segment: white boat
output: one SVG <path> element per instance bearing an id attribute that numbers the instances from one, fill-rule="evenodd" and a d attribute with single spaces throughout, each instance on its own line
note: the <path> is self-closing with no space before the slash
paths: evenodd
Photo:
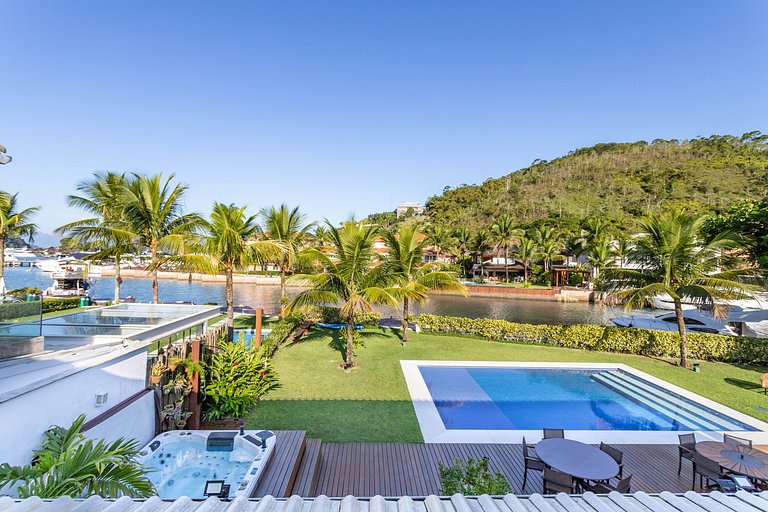
<path id="1" fill-rule="evenodd" d="M 727 319 L 720 320 L 704 312 L 697 310 L 688 310 L 684 312 L 684 322 L 688 331 L 694 332 L 729 335 L 730 336 L 736 336 L 737 332 L 732 326 L 727 323 Z M 611 318 L 611 321 L 617 326 L 669 331 L 678 331 L 676 313 L 670 312 L 651 317 L 634 315 Z"/>

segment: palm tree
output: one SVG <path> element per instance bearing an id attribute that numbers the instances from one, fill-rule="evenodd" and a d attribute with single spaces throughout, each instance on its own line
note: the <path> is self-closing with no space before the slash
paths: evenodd
<path id="1" fill-rule="evenodd" d="M 592 246 L 595 240 L 610 233 L 611 227 L 609 223 L 601 218 L 590 218 L 585 221 L 579 236 L 576 241 L 580 249 L 578 253 L 582 254 L 588 251 Z"/>
<path id="2" fill-rule="evenodd" d="M 564 246 L 559 233 L 554 227 L 545 226 L 541 226 L 532 232 L 532 237 L 539 249 L 538 255 L 543 258 L 545 269 L 550 269 L 552 262 L 556 257 L 560 256 L 560 252 Z"/>
<path id="3" fill-rule="evenodd" d="M 466 270 L 467 254 L 469 252 L 473 236 L 470 230 L 463 226 L 453 231 L 453 238 L 456 245 L 456 249 L 461 257 L 462 263 L 462 268 L 464 271 L 465 278 L 467 274 Z"/>
<path id="4" fill-rule="evenodd" d="M 225 283 L 227 340 L 231 342 L 233 338 L 234 320 L 234 289 L 233 278 L 235 270 L 273 259 L 280 258 L 283 251 L 282 244 L 269 240 L 260 240 L 256 239 L 260 231 L 256 216 L 245 216 L 245 206 L 239 207 L 215 202 L 209 219 L 201 221 L 199 237 L 191 237 L 187 245 L 188 253 L 167 258 L 163 261 L 175 263 L 201 271 L 211 273 L 225 272 Z"/>
<path id="5" fill-rule="evenodd" d="M 131 232 L 135 233 L 139 241 L 150 250 L 151 262 L 147 268 L 152 278 L 153 303 L 158 303 L 158 268 L 160 264 L 159 251 L 170 253 L 183 253 L 185 245 L 203 222 L 198 213 L 183 213 L 183 201 L 187 186 L 183 184 L 172 185 L 173 173 L 164 179 L 162 173 L 151 176 L 134 174 L 127 184 L 126 193 L 125 219 Z"/>
<path id="6" fill-rule="evenodd" d="M 497 251 L 503 248 L 504 254 L 505 281 L 509 280 L 508 262 L 509 250 L 510 246 L 518 242 L 521 235 L 522 231 L 514 227 L 514 222 L 511 216 L 507 214 L 502 214 L 493 225 L 491 231 L 492 237 Z"/>
<path id="7" fill-rule="evenodd" d="M 490 236 L 486 230 L 480 230 L 474 234 L 470 242 L 469 246 L 473 259 L 473 263 L 479 263 L 481 270 L 481 278 L 483 274 L 483 269 L 482 265 L 483 261 L 483 253 L 490 248 L 488 240 Z"/>
<path id="8" fill-rule="evenodd" d="M 27 237 L 31 242 L 37 232 L 37 225 L 31 221 L 32 217 L 39 211 L 39 207 L 31 207 L 20 210 L 18 206 L 18 194 L 11 194 L 0 191 L 0 294 L 6 293 L 6 287 L 4 278 L 5 260 L 4 252 L 7 240 L 11 237 Z"/>
<path id="9" fill-rule="evenodd" d="M 609 266 L 613 263 L 613 259 L 615 255 L 615 251 L 613 245 L 613 241 L 610 236 L 603 234 L 593 240 L 588 255 L 588 260 L 593 269 L 593 276 L 595 279 L 599 278 L 601 270 Z"/>
<path id="10" fill-rule="evenodd" d="M 459 282 L 455 274 L 445 271 L 445 265 L 439 262 L 423 263 L 422 258 L 426 243 L 426 238 L 422 237 L 414 225 L 401 225 L 397 232 L 388 232 L 384 235 L 389 251 L 389 255 L 385 264 L 385 271 L 394 275 L 402 297 L 403 312 L 402 325 L 402 343 L 408 342 L 408 322 L 410 301 L 422 303 L 428 299 L 428 291 L 433 290 L 453 290 L 458 291 L 466 295 L 466 287 Z"/>
<path id="11" fill-rule="evenodd" d="M 373 304 L 386 304 L 395 307 L 400 296 L 400 288 L 393 286 L 394 276 L 387 272 L 384 265 L 374 265 L 378 257 L 372 248 L 380 233 L 378 227 L 364 222 L 347 221 L 339 228 L 326 221 L 328 232 L 327 238 L 332 250 L 330 255 L 317 248 L 312 247 L 302 250 L 302 256 L 319 262 L 324 267 L 324 273 L 297 275 L 291 278 L 291 282 L 310 287 L 297 295 L 289 305 L 287 311 L 292 311 L 307 305 L 320 305 L 335 304 L 340 306 L 340 314 L 347 322 L 345 369 L 351 368 L 354 364 L 355 315 L 360 312 L 370 312 Z"/>
<path id="12" fill-rule="evenodd" d="M 528 283 L 528 273 L 531 260 L 538 254 L 538 248 L 533 240 L 527 237 L 523 236 L 520 238 L 518 248 L 516 252 L 517 257 L 524 265 L 524 282 Z"/>
<path id="13" fill-rule="evenodd" d="M 78 207 L 94 216 L 69 223 L 56 229 L 57 233 L 68 234 L 73 242 L 83 245 L 90 245 L 98 251 L 88 258 L 93 259 L 101 259 L 112 257 L 115 261 L 114 303 L 120 303 L 121 272 L 121 257 L 132 249 L 131 243 L 135 237 L 130 231 L 125 220 L 126 190 L 127 182 L 124 175 L 106 171 L 105 173 L 94 173 L 92 178 L 81 182 L 76 186 L 81 195 L 68 195 L 67 204 L 72 207 Z"/>
<path id="14" fill-rule="evenodd" d="M 436 252 L 436 260 L 440 261 L 441 252 L 449 248 L 452 242 L 451 233 L 446 229 L 440 226 L 432 226 L 427 231 L 427 238 L 430 243 Z"/>
<path id="15" fill-rule="evenodd" d="M 632 246 L 630 239 L 624 236 L 619 236 L 616 240 L 614 251 L 615 256 L 619 258 L 619 264 L 620 268 L 624 268 L 625 261 L 629 254 L 631 250 Z"/>
<path id="16" fill-rule="evenodd" d="M 121 438 L 111 443 L 86 439 L 81 430 L 85 421 L 85 415 L 81 414 L 69 428 L 54 426 L 44 433 L 41 447 L 35 451 L 32 465 L 12 466 L 6 463 L 0 465 L 0 488 L 9 488 L 18 485 L 16 492 L 21 499 L 35 496 L 45 499 L 52 499 L 64 496 L 78 498 L 84 495 L 96 495 L 108 498 L 118 498 L 122 495 L 139 498 L 147 498 L 157 493 L 145 474 L 145 468 L 134 460 L 139 450 L 138 441 Z"/>
<path id="17" fill-rule="evenodd" d="M 286 287 L 286 275 L 295 265 L 302 245 L 309 236 L 311 230 L 315 223 L 306 224 L 304 215 L 300 213 L 298 207 L 291 209 L 285 204 L 281 204 L 278 208 L 272 207 L 262 209 L 261 214 L 264 224 L 264 230 L 270 239 L 282 244 L 284 249 L 281 255 L 275 260 L 280 270 L 280 319 L 284 319 L 286 312 L 286 306 L 288 302 Z"/>
<path id="18" fill-rule="evenodd" d="M 687 367 L 687 341 L 682 302 L 687 300 L 697 304 L 711 306 L 718 317 L 724 314 L 724 307 L 719 301 L 749 297 L 759 288 L 737 280 L 742 277 L 756 275 L 752 269 L 733 270 L 735 261 L 730 255 L 731 251 L 739 246 L 740 239 L 732 232 L 725 231 L 705 237 L 702 230 L 707 217 L 677 213 L 660 216 L 651 215 L 640 221 L 641 231 L 635 240 L 628 259 L 642 269 L 609 268 L 604 271 L 599 282 L 599 289 L 610 293 L 612 299 L 624 303 L 627 310 L 650 305 L 655 297 L 666 294 L 673 299 L 680 338 L 680 366 Z"/>

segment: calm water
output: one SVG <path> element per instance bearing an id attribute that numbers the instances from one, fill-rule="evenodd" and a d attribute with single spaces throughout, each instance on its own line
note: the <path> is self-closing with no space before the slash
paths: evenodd
<path id="1" fill-rule="evenodd" d="M 610 318 L 621 313 L 618 309 L 584 303 L 562 303 L 551 301 L 542 301 L 477 297 L 433 296 L 425 305 L 416 307 L 417 312 L 454 316 L 495 318 L 526 323 L 566 324 L 587 323 L 608 324 Z M 192 301 L 198 304 L 211 303 L 224 304 L 225 298 L 224 284 L 165 280 L 159 282 L 159 297 L 162 302 Z M 279 285 L 235 284 L 235 303 L 264 308 L 265 312 L 276 312 L 279 306 Z M 48 275 L 36 268 L 17 268 L 6 268 L 7 288 L 36 287 L 44 290 L 52 285 L 52 280 Z M 130 278 L 123 281 L 121 296 L 135 296 L 139 302 L 151 302 L 151 279 Z M 114 278 L 109 277 L 96 278 L 91 294 L 94 299 L 109 299 L 113 298 Z M 386 308 L 381 310 L 383 316 L 398 316 L 396 311 Z M 292 288 L 289 293 L 295 295 L 299 290 Z"/>

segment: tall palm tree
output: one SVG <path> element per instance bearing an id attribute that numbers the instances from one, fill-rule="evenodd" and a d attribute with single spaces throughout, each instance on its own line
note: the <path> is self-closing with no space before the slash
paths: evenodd
<path id="1" fill-rule="evenodd" d="M 483 269 L 482 265 L 484 252 L 491 248 L 489 242 L 490 234 L 485 230 L 480 230 L 475 233 L 470 242 L 469 246 L 473 259 L 473 263 L 479 263 L 481 270 L 481 278 L 483 274 Z"/>
<path id="2" fill-rule="evenodd" d="M 453 238 L 457 249 L 462 261 L 462 267 L 465 277 L 467 275 L 466 271 L 467 255 L 471 247 L 473 235 L 467 227 L 463 226 L 453 231 Z"/>
<path id="3" fill-rule="evenodd" d="M 4 278 L 5 260 L 4 253 L 7 241 L 11 237 L 25 237 L 32 241 L 37 231 L 37 225 L 32 222 L 32 217 L 39 211 L 39 207 L 31 207 L 24 209 L 19 209 L 18 202 L 18 194 L 11 194 L 0 191 L 0 294 L 6 293 L 6 286 Z"/>
<path id="4" fill-rule="evenodd" d="M 115 266 L 114 303 L 120 303 L 121 271 L 121 256 L 132 250 L 132 242 L 135 237 L 130 231 L 125 219 L 126 191 L 127 182 L 124 174 L 109 172 L 93 173 L 92 178 L 79 183 L 77 187 L 79 195 L 67 195 L 67 205 L 82 209 L 93 216 L 69 223 L 56 229 L 56 233 L 67 234 L 76 244 L 91 245 L 98 252 L 88 257 L 92 259 L 114 258 Z"/>
<path id="5" fill-rule="evenodd" d="M 624 236 L 618 236 L 615 242 L 614 253 L 617 258 L 619 258 L 619 264 L 620 268 L 623 268 L 626 260 L 631 250 L 632 246 L 630 239 Z"/>
<path id="6" fill-rule="evenodd" d="M 432 226 L 428 228 L 426 235 L 429 242 L 436 252 L 436 260 L 440 260 L 441 253 L 449 248 L 452 243 L 452 237 L 450 231 L 440 226 Z"/>
<path id="7" fill-rule="evenodd" d="M 270 239 L 282 244 L 284 250 L 279 257 L 275 260 L 280 270 L 280 319 L 284 319 L 286 312 L 286 306 L 288 302 L 286 287 L 286 275 L 295 265 L 302 245 L 309 236 L 314 223 L 307 223 L 304 215 L 300 213 L 298 207 L 291 209 L 284 203 L 277 207 L 262 208 L 261 214 L 264 225 L 264 230 Z"/>
<path id="8" fill-rule="evenodd" d="M 560 234 L 556 228 L 547 226 L 541 226 L 532 232 L 532 237 L 539 249 L 539 256 L 543 258 L 545 268 L 550 270 L 553 260 L 560 255 L 560 253 L 564 246 Z"/>
<path id="9" fill-rule="evenodd" d="M 596 280 L 599 278 L 601 271 L 612 264 L 615 253 L 612 237 L 604 234 L 593 240 L 588 253 L 588 260 L 592 267 L 593 271 L 593 276 Z"/>
<path id="10" fill-rule="evenodd" d="M 272 259 L 280 258 L 284 248 L 280 242 L 256 239 L 261 230 L 256 216 L 246 216 L 246 207 L 215 202 L 209 219 L 201 221 L 199 235 L 190 239 L 187 244 L 187 253 L 168 257 L 164 261 L 174 263 L 203 272 L 214 273 L 225 272 L 225 281 L 227 341 L 232 341 L 234 325 L 234 289 L 233 278 L 235 270 L 241 269 Z"/>
<path id="11" fill-rule="evenodd" d="M 624 303 L 627 310 L 650 305 L 656 296 L 668 294 L 673 300 L 680 337 L 680 366 L 687 367 L 687 341 L 682 302 L 687 300 L 700 305 L 710 305 L 718 316 L 724 315 L 724 307 L 720 301 L 749 297 L 760 288 L 738 281 L 743 277 L 756 275 L 753 269 L 734 269 L 735 261 L 730 255 L 732 250 L 738 247 L 740 240 L 733 232 L 725 231 L 705 237 L 702 230 L 707 217 L 677 213 L 661 216 L 651 215 L 643 219 L 640 224 L 641 230 L 629 255 L 629 261 L 636 264 L 641 270 L 621 268 L 608 268 L 602 273 L 598 288 L 611 294 L 610 298 Z"/>
<path id="12" fill-rule="evenodd" d="M 522 231 L 516 228 L 513 218 L 507 214 L 501 214 L 493 225 L 491 231 L 491 235 L 494 242 L 496 250 L 503 250 L 504 258 L 505 281 L 509 281 L 508 259 L 510 247 L 519 241 L 519 237 L 522 235 Z"/>
<path id="13" fill-rule="evenodd" d="M 401 225 L 396 232 L 387 232 L 384 236 L 389 252 L 384 269 L 396 278 L 396 284 L 399 288 L 402 301 L 403 312 L 402 325 L 402 343 L 408 342 L 408 328 L 409 308 L 412 301 L 422 303 L 428 299 L 429 290 L 452 290 L 467 294 L 465 286 L 459 282 L 456 275 L 445 270 L 445 265 L 440 262 L 422 263 L 422 255 L 427 242 L 414 225 Z"/>
<path id="14" fill-rule="evenodd" d="M 140 242 L 150 250 L 151 261 L 147 269 L 151 274 L 153 302 L 158 304 L 158 268 L 161 262 L 159 256 L 160 251 L 173 254 L 185 252 L 184 246 L 202 223 L 201 217 L 195 213 L 184 213 L 183 200 L 188 186 L 183 184 L 172 184 L 174 177 L 173 173 L 165 179 L 161 173 L 151 176 L 135 174 L 127 181 L 126 194 L 125 219 L 131 232 L 135 233 Z"/>
<path id="15" fill-rule="evenodd" d="M 156 494 L 154 487 L 145 475 L 145 468 L 134 460 L 139 450 L 138 441 L 121 438 L 108 444 L 105 440 L 95 441 L 87 438 L 80 432 L 86 419 L 84 414 L 78 417 L 69 428 L 54 426 L 44 433 L 41 447 L 35 451 L 32 465 L 12 466 L 6 463 L 0 465 L 0 488 L 12 488 L 18 485 L 15 490 L 21 499 L 33 496 L 45 499 L 52 499 L 64 496 L 78 498 L 84 495 L 97 495 L 107 498 L 118 498 L 123 495 L 140 498 L 146 498 Z"/>
<path id="16" fill-rule="evenodd" d="M 334 304 L 340 306 L 340 314 L 347 322 L 346 339 L 346 355 L 345 368 L 351 368 L 354 364 L 354 339 L 355 315 L 360 312 L 370 312 L 373 304 L 385 304 L 395 307 L 401 291 L 394 284 L 394 276 L 386 271 L 386 265 L 374 265 L 378 258 L 373 249 L 374 244 L 380 234 L 378 227 L 364 222 L 347 221 L 339 228 L 326 221 L 328 232 L 327 238 L 331 248 L 330 255 L 315 247 L 306 248 L 302 252 L 303 256 L 316 261 L 323 266 L 324 271 L 316 274 L 294 275 L 290 281 L 310 287 L 297 295 L 289 305 L 287 311 L 292 311 L 306 305 L 321 305 Z"/>
<path id="17" fill-rule="evenodd" d="M 595 240 L 599 238 L 610 234 L 611 230 L 610 224 L 602 218 L 588 218 L 585 222 L 576 241 L 580 249 L 578 253 L 583 254 L 590 250 Z"/>
<path id="18" fill-rule="evenodd" d="M 517 258 L 524 264 L 524 282 L 528 282 L 529 267 L 532 259 L 538 254 L 538 248 L 535 242 L 530 238 L 521 235 L 516 253 Z"/>

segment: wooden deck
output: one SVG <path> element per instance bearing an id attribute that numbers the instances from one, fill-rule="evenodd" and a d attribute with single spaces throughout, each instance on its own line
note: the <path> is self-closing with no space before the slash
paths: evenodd
<path id="1" fill-rule="evenodd" d="M 291 496 L 293 487 L 304 452 L 306 431 L 276 431 L 277 440 L 273 454 L 251 497 L 262 497 L 268 495 L 279 497 Z"/>

